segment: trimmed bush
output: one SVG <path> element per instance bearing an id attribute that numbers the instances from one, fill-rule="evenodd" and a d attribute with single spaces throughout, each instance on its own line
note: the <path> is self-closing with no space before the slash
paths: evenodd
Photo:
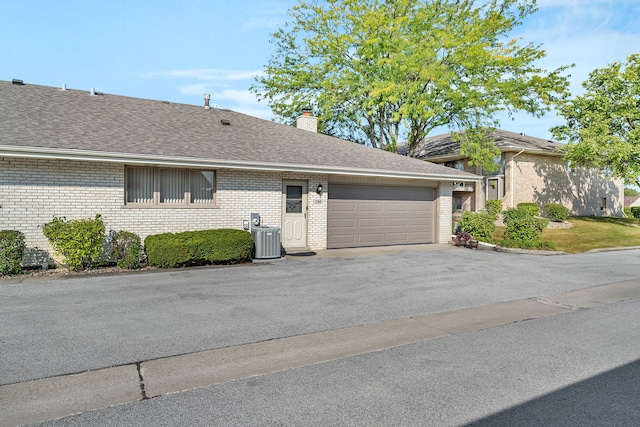
<path id="1" fill-rule="evenodd" d="M 524 209 L 530 212 L 531 216 L 538 216 L 541 214 L 541 210 L 539 206 L 535 203 L 529 202 L 522 202 L 524 203 L 519 203 L 517 204 L 517 208 L 522 209 Z"/>
<path id="2" fill-rule="evenodd" d="M 14 230 L 0 230 L 0 276 L 16 274 L 22 274 L 22 264 L 25 248 L 25 237 L 22 232 Z"/>
<path id="3" fill-rule="evenodd" d="M 640 207 L 630 207 L 630 211 L 632 216 L 635 218 L 640 218 Z"/>
<path id="4" fill-rule="evenodd" d="M 494 216 L 494 218 L 497 218 L 500 213 L 501 211 L 502 213 L 502 201 L 500 200 L 487 200 L 485 203 L 485 207 L 488 213 Z"/>
<path id="5" fill-rule="evenodd" d="M 65 217 L 54 217 L 52 221 L 43 225 L 43 233 L 50 243 L 55 253 L 64 257 L 64 261 L 71 270 L 78 271 L 95 266 L 102 252 L 103 240 L 105 233 L 105 226 L 99 214 L 97 214 L 94 219 L 72 220 L 67 221 Z"/>
<path id="6" fill-rule="evenodd" d="M 535 241 L 519 241 L 506 239 L 500 242 L 500 246 L 507 247 L 524 249 L 533 250 L 556 250 L 555 245 L 551 242 L 537 240 Z"/>
<path id="7" fill-rule="evenodd" d="M 253 248 L 253 240 L 251 234 L 245 230 L 225 229 L 217 229 L 215 230 L 194 231 L 178 233 L 167 233 L 148 236 L 144 242 L 149 265 L 162 268 L 172 268 L 197 265 L 218 264 L 226 264 L 239 262 L 250 259 Z"/>
<path id="8" fill-rule="evenodd" d="M 475 239 L 480 241 L 487 242 L 492 241 L 496 226 L 495 225 L 495 218 L 492 214 L 486 213 L 464 211 L 462 215 L 462 218 L 459 223 L 460 229 L 469 234 Z"/>
<path id="9" fill-rule="evenodd" d="M 134 269 L 141 267 L 141 254 L 142 246 L 140 237 L 134 233 L 126 231 L 119 231 L 114 234 L 111 240 L 111 247 L 113 258 L 119 268 Z"/>
<path id="10" fill-rule="evenodd" d="M 567 218 L 569 209 L 564 206 L 560 204 L 544 204 L 545 217 L 552 221 L 557 222 L 564 222 Z"/>
<path id="11" fill-rule="evenodd" d="M 506 228 L 504 237 L 505 241 L 515 242 L 517 247 L 521 247 L 539 242 L 539 237 L 541 233 L 548 224 L 548 220 L 532 216 L 532 210 L 526 207 L 519 207 L 506 210 L 503 215 Z"/>

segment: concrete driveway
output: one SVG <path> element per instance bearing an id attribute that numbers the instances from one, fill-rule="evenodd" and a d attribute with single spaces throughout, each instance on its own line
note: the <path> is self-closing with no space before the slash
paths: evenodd
<path id="1" fill-rule="evenodd" d="M 0 384 L 7 385 L 26 381 L 147 362 L 174 356 L 354 327 L 395 321 L 531 298 L 543 299 L 571 291 L 640 279 L 637 263 L 640 250 L 564 256 L 517 255 L 431 245 L 374 251 L 328 252 L 314 257 L 292 257 L 286 260 L 231 267 L 131 273 L 118 275 L 26 280 L 21 283 L 0 282 L 0 367 Z"/>

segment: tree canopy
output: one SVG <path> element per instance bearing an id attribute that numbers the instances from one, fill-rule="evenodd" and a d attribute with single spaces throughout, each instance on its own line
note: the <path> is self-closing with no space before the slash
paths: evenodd
<path id="1" fill-rule="evenodd" d="M 582 85 L 585 90 L 584 94 L 561 102 L 559 106 L 559 114 L 565 118 L 567 124 L 551 129 L 555 139 L 568 141 L 566 158 L 571 162 L 600 169 L 618 178 L 624 178 L 626 182 L 640 185 L 640 99 L 640 54 L 635 54 L 628 57 L 626 63 L 616 62 L 604 68 L 594 70 Z"/>
<path id="2" fill-rule="evenodd" d="M 266 100 L 280 121 L 292 124 L 303 107 L 312 107 L 318 118 L 321 132 L 392 151 L 402 142 L 407 142 L 410 154 L 425 136 L 436 127 L 447 126 L 452 130 L 464 130 L 462 148 L 470 153 L 476 164 L 491 164 L 496 151 L 480 130 L 498 125 L 497 113 L 523 111 L 539 116 L 546 112 L 553 101 L 566 95 L 568 84 L 562 73 L 567 67 L 548 72 L 534 64 L 546 54 L 541 47 L 509 37 L 510 32 L 522 23 L 523 19 L 536 11 L 535 0 L 490 0 L 483 2 L 471 0 L 318 0 L 301 2 L 288 11 L 292 19 L 270 37 L 276 51 L 251 89 L 262 100 Z"/>

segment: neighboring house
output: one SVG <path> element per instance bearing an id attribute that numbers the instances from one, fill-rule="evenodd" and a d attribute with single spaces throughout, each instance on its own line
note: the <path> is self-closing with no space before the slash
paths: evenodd
<path id="1" fill-rule="evenodd" d="M 288 250 L 315 250 L 329 248 L 444 242 L 450 241 L 453 182 L 477 180 L 474 175 L 308 131 L 222 109 L 195 106 L 74 90 L 0 81 L 0 229 L 22 230 L 31 253 L 47 256 L 50 248 L 40 228 L 55 215 L 69 219 L 88 218 L 101 213 L 108 230 L 129 230 L 144 238 L 149 234 L 220 228 L 242 229 L 254 213 L 260 213 L 263 225 L 282 227 L 282 245 Z M 300 128 L 313 130 L 317 119 L 304 114 L 299 120 Z"/>
<path id="2" fill-rule="evenodd" d="M 640 207 L 640 196 L 625 196 L 624 199 L 624 207 Z"/>
<path id="3" fill-rule="evenodd" d="M 504 209 L 517 206 L 520 202 L 535 202 L 542 208 L 544 204 L 555 203 L 561 204 L 568 208 L 570 215 L 599 216 L 623 216 L 624 188 L 624 181 L 603 176 L 598 170 L 579 167 L 571 168 L 563 158 L 563 153 L 559 150 L 564 144 L 502 130 L 497 130 L 492 133 L 496 146 L 502 154 L 495 160 L 499 169 L 492 173 L 485 173 L 478 167 L 470 166 L 466 157 L 460 154 L 460 143 L 452 141 L 450 134 L 428 137 L 417 147 L 412 157 L 445 165 L 460 170 L 472 172 L 484 176 L 480 181 L 465 180 L 455 184 L 453 196 L 453 210 L 476 210 L 484 208 L 485 200 L 501 199 Z"/>

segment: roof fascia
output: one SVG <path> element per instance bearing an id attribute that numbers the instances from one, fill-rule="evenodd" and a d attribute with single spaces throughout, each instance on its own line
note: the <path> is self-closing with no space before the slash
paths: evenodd
<path id="1" fill-rule="evenodd" d="M 423 157 L 419 159 L 421 160 L 425 160 L 431 162 L 442 162 L 459 160 L 464 159 L 467 157 L 459 153 L 451 153 L 453 154 L 448 154 L 435 156 Z"/>
<path id="2" fill-rule="evenodd" d="M 538 149 L 534 149 L 512 146 L 514 147 L 506 147 L 500 148 L 501 152 L 518 152 L 524 150 L 523 153 L 534 154 L 545 155 L 557 157 L 564 157 L 565 153 L 553 151 Z"/>
<path id="3" fill-rule="evenodd" d="M 0 157 L 27 158 L 50 160 L 69 160 L 133 164 L 180 167 L 191 167 L 225 169 L 237 169 L 282 172 L 318 173 L 327 174 L 395 178 L 403 178 L 457 182 L 463 180 L 481 179 L 481 177 L 470 173 L 457 171 L 457 174 L 449 174 L 427 173 L 337 167 L 300 164 L 288 164 L 257 162 L 218 160 L 220 159 L 202 159 L 160 156 L 154 155 L 139 155 L 68 149 L 55 149 L 40 147 L 6 146 L 0 146 Z"/>
<path id="4" fill-rule="evenodd" d="M 564 157 L 565 153 L 538 149 L 534 149 L 512 146 L 510 147 L 505 147 L 499 148 L 501 152 L 505 153 L 508 152 L 519 152 L 523 150 L 523 153 L 543 155 L 558 157 Z M 425 160 L 432 162 L 442 162 L 459 160 L 467 158 L 467 156 L 462 155 L 459 153 L 452 153 L 452 154 L 424 157 L 420 159 Z"/>

